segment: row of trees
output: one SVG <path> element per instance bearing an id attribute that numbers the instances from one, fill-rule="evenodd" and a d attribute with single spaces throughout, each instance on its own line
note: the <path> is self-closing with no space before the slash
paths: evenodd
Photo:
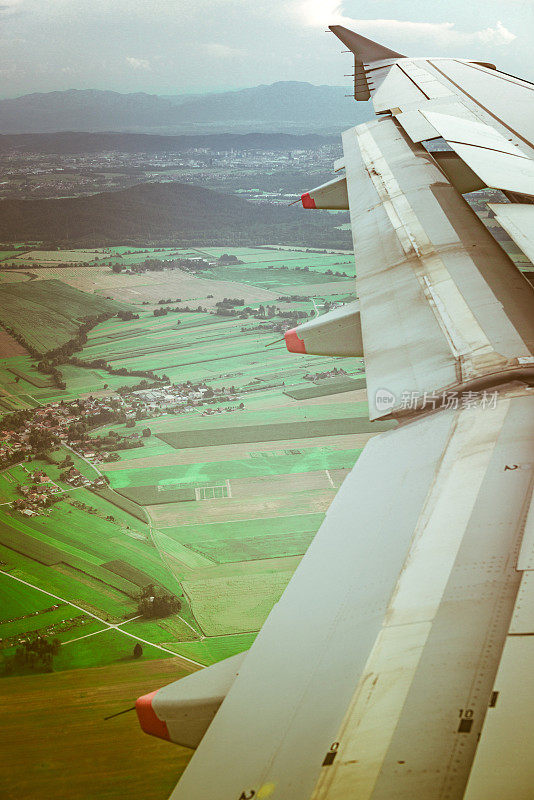
<path id="1" fill-rule="evenodd" d="M 133 273 L 141 273 L 147 271 L 161 271 L 169 269 L 188 269 L 194 271 L 203 271 L 211 266 L 205 259 L 169 259 L 164 261 L 159 259 L 153 259 L 149 258 L 136 264 L 130 264 L 126 266 L 115 264 L 112 267 L 112 271 L 117 274 L 122 272 L 126 269 Z"/>
<path id="2" fill-rule="evenodd" d="M 124 367 L 116 369 L 112 367 L 103 359 L 83 360 L 75 356 L 71 356 L 66 362 L 72 365 L 84 368 L 104 370 L 111 375 L 129 377 L 140 377 L 144 379 L 137 384 L 130 386 L 119 387 L 116 391 L 120 394 L 126 394 L 138 390 L 159 387 L 170 383 L 170 378 L 165 374 L 160 376 L 151 370 L 129 370 Z M 150 379 L 151 383 L 146 379 Z"/>

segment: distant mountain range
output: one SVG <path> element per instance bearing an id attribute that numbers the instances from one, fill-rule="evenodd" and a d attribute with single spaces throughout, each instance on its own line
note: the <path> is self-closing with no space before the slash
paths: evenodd
<path id="1" fill-rule="evenodd" d="M 373 113 L 368 103 L 357 103 L 347 96 L 345 87 L 317 86 L 303 82 L 278 82 L 241 90 L 200 96 L 161 96 L 143 93 L 122 94 L 117 92 L 94 90 L 74 90 L 31 94 L 12 99 L 0 100 L 0 133 L 28 133 L 62 131 L 112 131 L 169 134 L 235 132 L 251 131 L 293 133 L 337 133 L 343 128 L 372 118 Z"/>
<path id="2" fill-rule="evenodd" d="M 273 242 L 320 247 L 350 247 L 350 233 L 335 227 L 346 221 L 345 215 L 332 215 L 327 212 L 312 212 L 270 204 L 256 204 L 235 196 L 188 184 L 172 183 L 142 184 L 123 190 L 73 198 L 28 200 L 0 200 L 0 241 L 4 243 L 15 241 L 40 241 L 50 244 L 84 247 L 118 244 L 163 244 L 188 246 L 193 244 L 252 245 Z"/>
<path id="3" fill-rule="evenodd" d="M 115 152 L 128 153 L 179 153 L 195 148 L 203 148 L 214 151 L 240 150 L 280 151 L 285 152 L 301 149 L 312 149 L 331 144 L 340 145 L 339 136 L 328 136 L 313 134 L 298 135 L 281 133 L 215 134 L 199 134 L 168 136 L 139 133 L 117 133 L 54 132 L 47 133 L 0 134 L 0 152 L 58 154 Z"/>

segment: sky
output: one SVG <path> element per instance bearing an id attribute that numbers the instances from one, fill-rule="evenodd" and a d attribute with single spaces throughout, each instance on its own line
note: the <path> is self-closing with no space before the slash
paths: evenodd
<path id="1" fill-rule="evenodd" d="M 348 85 L 349 79 L 343 76 L 352 70 L 349 55 L 341 55 L 342 45 L 331 33 L 324 32 L 329 24 L 341 24 L 407 55 L 460 57 L 493 62 L 504 71 L 534 80 L 534 62 L 531 52 L 534 30 L 534 0 L 360 0 L 137 0 L 0 0 L 0 97 L 76 88 L 164 94 L 199 93 L 228 90 L 288 80 L 307 81 L 317 84 Z"/>

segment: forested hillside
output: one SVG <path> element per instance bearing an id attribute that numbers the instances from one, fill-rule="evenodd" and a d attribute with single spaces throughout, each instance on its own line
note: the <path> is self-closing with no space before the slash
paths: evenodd
<path id="1" fill-rule="evenodd" d="M 332 215 L 327 212 L 307 212 L 299 208 L 263 203 L 253 203 L 232 195 L 217 192 L 197 186 L 175 183 L 138 184 L 125 190 L 73 198 L 28 200 L 4 200 L 0 202 L 0 241 L 7 243 L 15 241 L 39 241 L 50 245 L 95 246 L 130 243 L 184 245 L 200 243 L 237 245 L 275 242 L 283 244 L 303 244 L 316 247 L 351 247 L 349 233 L 336 227 L 347 221 L 345 214 Z"/>

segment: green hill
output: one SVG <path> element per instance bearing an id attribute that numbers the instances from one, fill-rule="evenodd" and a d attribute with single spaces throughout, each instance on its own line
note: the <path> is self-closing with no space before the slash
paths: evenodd
<path id="1" fill-rule="evenodd" d="M 128 307 L 118 302 L 80 291 L 58 280 L 37 280 L 0 285 L 0 324 L 11 331 L 36 351 L 43 353 L 56 348 L 68 341 L 76 335 L 80 323 L 85 317 L 98 315 L 104 313 L 115 313 Z"/>
<path id="2" fill-rule="evenodd" d="M 349 232 L 335 229 L 346 219 L 326 212 L 307 212 L 299 208 L 264 203 L 259 204 L 197 186 L 178 183 L 150 183 L 137 185 L 128 189 L 83 197 L 54 199 L 7 199 L 0 202 L 0 241 L 40 241 L 78 247 L 123 244 L 194 245 L 250 245 L 266 243 L 301 244 L 318 247 L 351 247 Z"/>

